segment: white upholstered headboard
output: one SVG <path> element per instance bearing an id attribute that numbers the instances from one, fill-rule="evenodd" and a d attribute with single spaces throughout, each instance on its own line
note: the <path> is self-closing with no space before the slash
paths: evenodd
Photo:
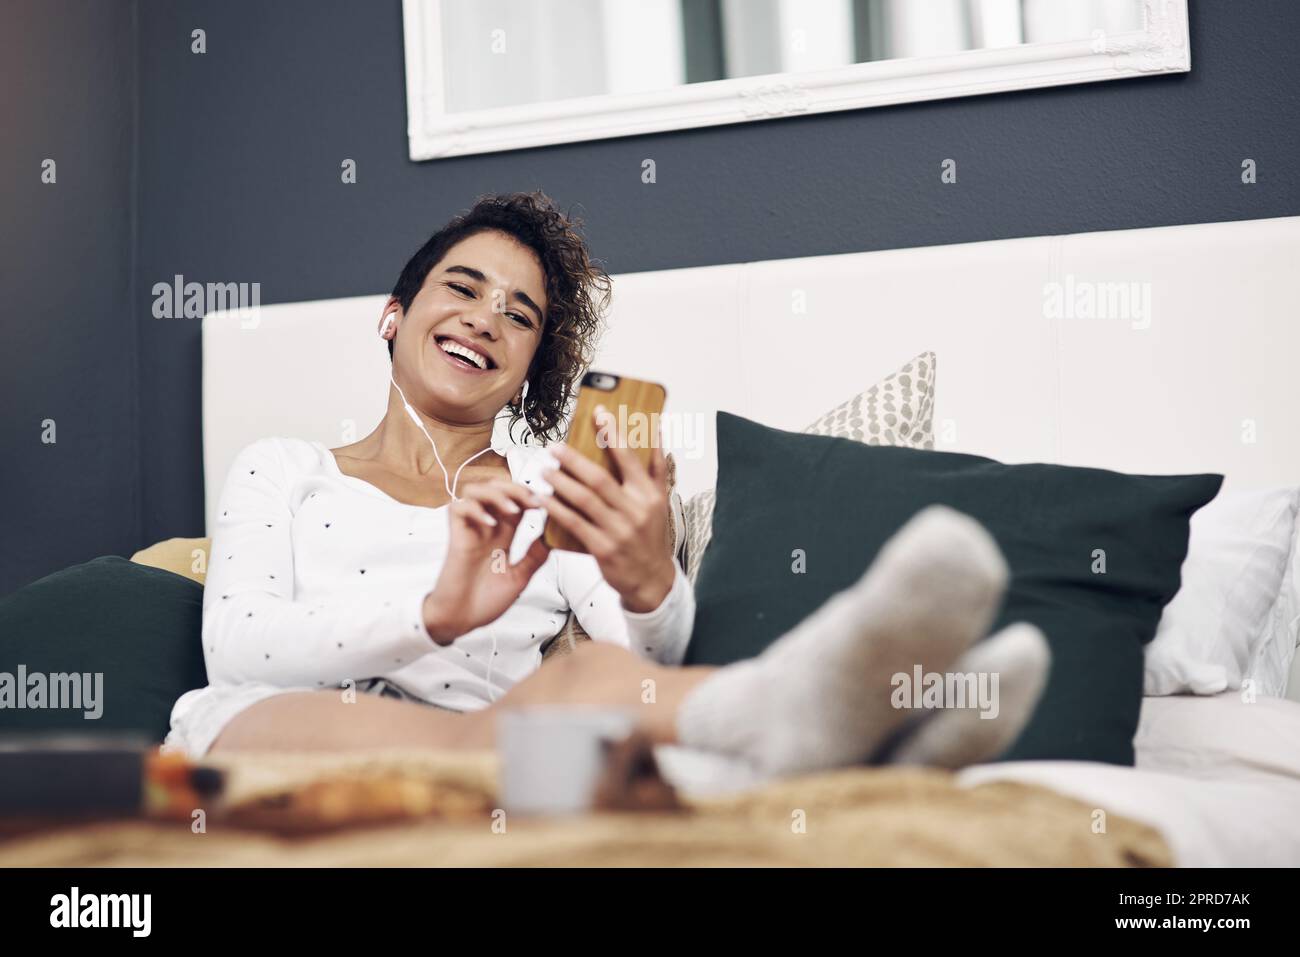
<path id="1" fill-rule="evenodd" d="M 777 427 L 798 429 L 926 349 L 937 352 L 936 420 L 939 448 L 983 454 L 1009 462 L 1040 461 L 1109 467 L 1134 472 L 1221 471 L 1236 488 L 1300 482 L 1300 436 L 1293 424 L 1300 409 L 1300 309 L 1295 288 L 1300 257 L 1300 217 L 1034 238 L 616 275 L 610 321 L 595 366 L 664 383 L 669 393 L 666 414 L 684 495 L 710 485 L 717 470 L 711 433 L 714 412 L 722 408 Z M 216 312 L 203 320 L 203 420 L 208 524 L 232 458 L 243 445 L 270 433 L 313 438 L 335 447 L 368 433 L 383 412 L 390 361 L 375 331 L 382 295 L 263 306 L 257 316 Z M 1078 306 L 1088 287 L 1099 300 L 1128 283 L 1138 283 L 1137 307 L 1121 318 L 1052 317 L 1049 283 Z M 1149 315 L 1140 306 L 1149 290 Z"/>
<path id="2" fill-rule="evenodd" d="M 1240 488 L 1300 482 L 1300 433 L 1294 426 L 1300 407 L 1300 315 L 1295 288 L 1300 260 L 1300 217 L 1034 238 L 616 275 L 610 323 L 595 367 L 662 382 L 668 389 L 668 422 L 683 495 L 711 485 L 717 470 L 712 432 L 714 411 L 722 408 L 776 427 L 798 429 L 926 349 L 937 352 L 935 423 L 941 449 L 975 452 L 1010 462 L 1040 461 L 1108 467 L 1133 472 L 1219 471 Z M 384 411 L 390 360 L 375 332 L 384 294 L 263 307 L 256 316 L 217 312 L 203 320 L 203 433 L 208 528 L 230 463 L 239 448 L 264 435 L 299 436 L 338 446 L 367 434 Z M 1082 317 L 1087 295 L 1119 315 Z"/>

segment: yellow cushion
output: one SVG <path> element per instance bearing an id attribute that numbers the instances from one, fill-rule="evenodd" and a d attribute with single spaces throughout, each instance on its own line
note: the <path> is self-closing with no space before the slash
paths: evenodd
<path id="1" fill-rule="evenodd" d="M 142 549 L 130 557 L 133 562 L 170 571 L 204 584 L 211 540 L 207 538 L 171 538 Z"/>

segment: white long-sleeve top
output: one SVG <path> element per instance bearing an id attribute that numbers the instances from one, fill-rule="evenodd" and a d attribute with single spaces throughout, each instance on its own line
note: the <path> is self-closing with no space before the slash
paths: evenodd
<path id="1" fill-rule="evenodd" d="M 562 630 L 570 608 L 593 640 L 612 642 L 663 664 L 679 664 L 684 658 L 695 611 L 693 593 L 679 564 L 672 589 L 657 610 L 629 613 L 590 555 L 554 550 L 504 615 L 442 647 L 433 642 L 423 624 L 422 603 L 437 580 L 449 546 L 449 510 L 401 503 L 370 483 L 342 473 L 331 451 L 319 442 L 271 437 L 248 445 L 235 459 L 220 498 L 209 558 L 203 603 L 202 636 L 209 686 L 183 695 L 173 710 L 171 743 L 200 754 L 232 714 L 217 699 L 252 700 L 231 689 L 312 689 L 380 676 L 425 701 L 462 711 L 484 708 L 540 665 L 542 645 Z M 547 495 L 550 489 L 541 472 L 556 459 L 541 448 L 506 444 L 496 449 L 506 457 L 513 479 Z M 525 511 L 508 560 L 515 563 L 541 533 L 545 511 Z"/>

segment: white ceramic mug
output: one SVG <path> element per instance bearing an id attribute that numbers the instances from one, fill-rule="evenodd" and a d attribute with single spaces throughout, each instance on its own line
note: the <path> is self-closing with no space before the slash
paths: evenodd
<path id="1" fill-rule="evenodd" d="M 627 737 L 636 728 L 633 711 L 589 706 L 541 706 L 504 711 L 499 718 L 497 736 L 500 761 L 500 797 L 507 814 L 578 814 L 591 808 L 595 787 L 604 768 L 607 745 Z"/>

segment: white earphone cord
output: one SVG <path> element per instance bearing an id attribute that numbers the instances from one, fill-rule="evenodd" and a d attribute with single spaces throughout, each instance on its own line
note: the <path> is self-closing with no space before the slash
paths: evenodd
<path id="1" fill-rule="evenodd" d="M 408 415 L 429 441 L 434 452 L 436 460 L 444 475 L 444 484 L 449 496 L 453 501 L 458 500 L 455 493 L 461 471 L 473 459 L 491 450 L 491 446 L 468 458 L 457 470 L 454 477 L 449 480 L 446 468 L 442 461 L 435 442 L 429 434 L 422 421 L 406 399 L 403 391 L 390 374 L 390 378 L 402 399 L 404 407 Z M 490 702 L 496 699 L 490 682 L 497 648 L 497 639 L 495 631 L 489 626 L 488 630 L 492 640 L 492 649 L 487 661 L 487 670 L 484 679 L 485 688 Z"/>
<path id="2" fill-rule="evenodd" d="M 402 389 L 396 382 L 395 378 L 390 374 L 390 379 L 402 398 L 404 409 L 430 443 L 435 455 L 435 459 L 444 475 L 444 484 L 450 498 L 454 501 L 458 500 L 455 491 L 458 484 L 460 474 L 464 467 L 479 456 L 491 450 L 490 446 L 471 456 L 457 469 L 454 478 L 449 479 L 447 471 L 442 461 L 435 442 L 428 432 L 422 421 L 407 400 Z M 492 639 L 492 650 L 488 660 L 485 678 L 485 688 L 491 701 L 495 700 L 495 696 L 492 692 L 491 676 L 497 649 L 497 639 L 495 631 L 489 626 L 489 633 Z M 527 394 L 528 384 L 526 380 L 521 395 L 521 403 Z M 586 593 L 591 594 L 595 586 Z"/>
<path id="3" fill-rule="evenodd" d="M 430 435 L 419 416 L 408 402 L 400 386 L 396 383 L 395 378 L 390 375 L 390 379 L 401 396 L 405 410 L 409 416 L 430 443 L 435 455 L 436 460 L 444 476 L 444 484 L 449 497 L 454 501 L 459 501 L 454 491 L 458 485 L 459 476 L 464 467 L 476 458 L 491 450 L 490 446 L 471 456 L 462 463 L 458 468 L 453 479 L 449 479 L 447 471 L 442 461 L 435 442 Z"/>

